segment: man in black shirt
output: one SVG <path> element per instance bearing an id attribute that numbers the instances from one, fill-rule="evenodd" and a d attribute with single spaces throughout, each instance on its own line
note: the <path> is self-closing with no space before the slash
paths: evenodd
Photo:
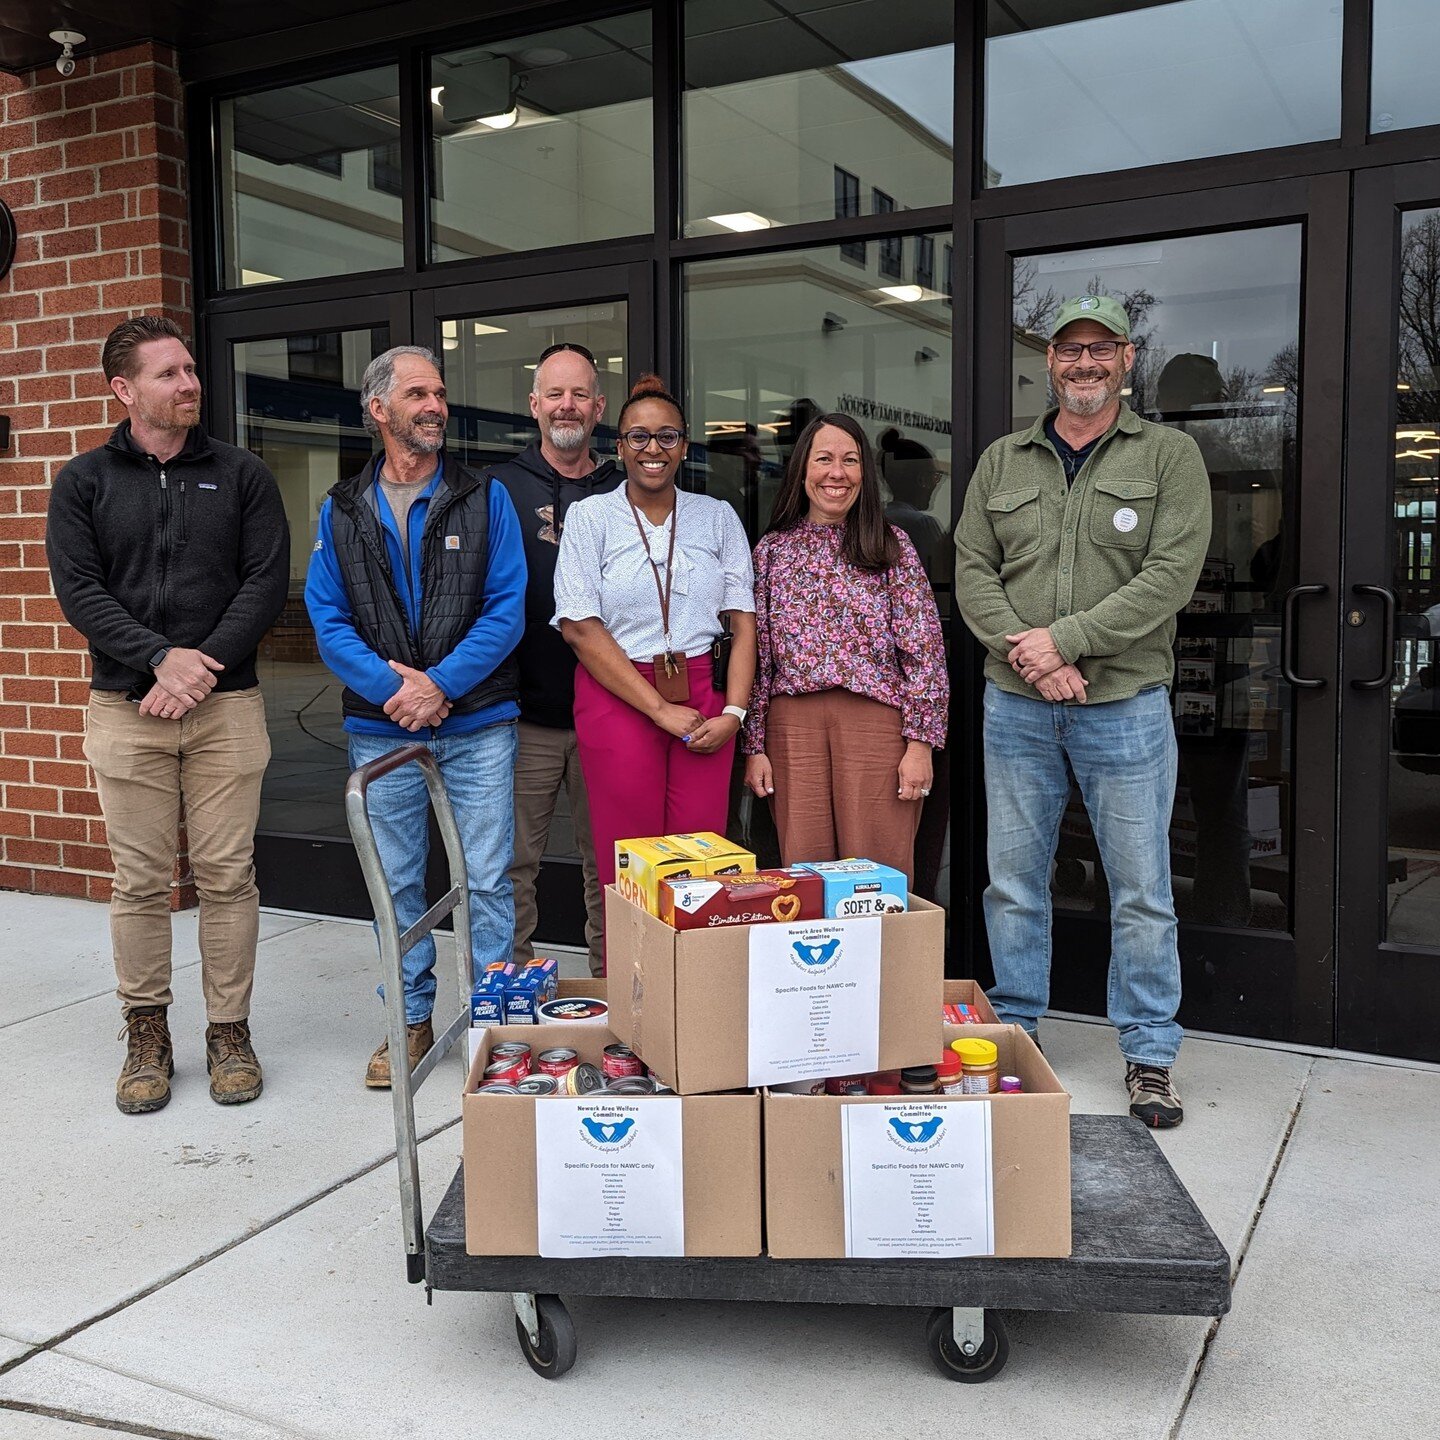
<path id="1" fill-rule="evenodd" d="M 532 940 L 537 923 L 536 882 L 558 794 L 563 785 L 567 793 L 575 841 L 582 861 L 587 917 L 585 932 L 592 975 L 603 975 L 603 899 L 598 882 L 586 791 L 577 751 L 573 717 L 575 654 L 550 624 L 554 611 L 553 580 L 566 509 L 578 500 L 615 489 L 623 478 L 619 467 L 591 451 L 591 438 L 606 408 L 593 356 L 582 346 L 565 343 L 543 351 L 535 372 L 529 404 L 541 434 L 521 455 L 491 471 L 508 490 L 520 520 L 528 572 L 524 635 L 516 651 L 520 675 L 520 716 L 514 788 L 515 848 L 511 873 L 515 902 L 515 959 L 522 962 L 534 956 Z"/>
<path id="2" fill-rule="evenodd" d="M 255 665 L 258 643 L 283 609 L 288 587 L 290 538 L 275 478 L 255 455 L 208 438 L 199 426 L 201 389 L 193 358 L 172 321 L 143 315 L 115 327 L 103 347 L 103 372 L 128 415 L 104 446 L 74 458 L 57 476 L 51 494 L 45 542 L 56 596 L 67 619 L 89 642 L 92 670 L 84 753 L 94 770 L 115 869 L 111 905 L 112 944 L 128 1043 L 115 1100 L 124 1114 L 154 1112 L 169 1102 L 174 1063 L 167 1014 L 172 999 L 170 891 L 182 801 L 197 892 L 210 1093 L 218 1104 L 236 1104 L 259 1097 L 263 1076 L 250 1039 L 249 1012 L 259 927 L 252 843 L 270 745 Z"/>

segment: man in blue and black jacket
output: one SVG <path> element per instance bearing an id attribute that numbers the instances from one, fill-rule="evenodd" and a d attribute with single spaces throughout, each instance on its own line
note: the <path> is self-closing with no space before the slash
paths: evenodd
<path id="1" fill-rule="evenodd" d="M 372 360 L 361 382 L 363 422 L 385 449 L 358 474 L 332 488 L 324 504 L 307 578 L 306 599 L 321 656 L 344 685 L 343 708 L 352 768 L 378 758 L 407 742 L 424 742 L 439 765 L 466 852 L 474 971 L 510 955 L 514 921 L 513 892 L 507 873 L 513 849 L 512 775 L 515 761 L 519 679 L 512 653 L 523 631 L 526 566 L 516 513 L 505 488 L 442 455 L 448 412 L 445 387 L 433 353 L 401 345 Z M 428 793 L 419 767 L 407 764 L 376 781 L 369 790 L 369 815 L 402 932 L 424 915 L 428 832 Z M 433 1043 L 435 945 L 428 935 L 403 956 L 409 1064 L 412 1069 Z M 388 1041 L 368 1061 L 365 1085 L 387 1089 L 392 1078 Z"/>

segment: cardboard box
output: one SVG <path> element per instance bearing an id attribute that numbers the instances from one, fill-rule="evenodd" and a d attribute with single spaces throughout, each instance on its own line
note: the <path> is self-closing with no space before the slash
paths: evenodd
<path id="1" fill-rule="evenodd" d="M 784 923 L 824 917 L 824 902 L 821 878 L 803 868 L 777 869 L 728 875 L 712 874 L 702 879 L 660 881 L 659 919 L 676 929 L 709 929 L 756 923 Z"/>
<path id="2" fill-rule="evenodd" d="M 566 979 L 562 978 L 557 983 L 557 999 L 578 998 L 594 998 L 608 1003 L 605 978 Z M 473 1066 L 485 1030 L 497 1021 L 474 1021 L 472 1011 L 472 1024 L 468 1034 L 467 1067 Z M 605 1022 L 570 1022 L 577 1024 L 600 1024 L 601 1028 L 608 1029 L 608 1012 Z"/>
<path id="3" fill-rule="evenodd" d="M 943 1003 L 947 1005 L 964 1004 L 979 1012 L 980 1023 L 993 1025 L 1000 1023 L 983 988 L 974 978 L 961 979 L 945 979 L 943 987 Z M 971 1033 L 971 1027 L 966 1025 L 964 1033 Z"/>
<path id="4" fill-rule="evenodd" d="M 522 1096 L 481 1096 L 474 1093 L 493 1044 L 516 1039 L 539 1049 L 564 1045 L 578 1051 L 582 1061 L 599 1065 L 604 1047 L 616 1038 L 603 1027 L 575 1024 L 488 1028 L 484 1031 L 462 1096 L 462 1119 L 467 1253 L 477 1255 L 539 1255 L 536 1106 L 566 1104 L 563 1100 Z M 681 1098 L 677 1096 L 615 1097 L 637 1107 L 669 1103 L 681 1106 L 684 1255 L 689 1256 L 755 1256 L 761 1249 L 760 1134 L 761 1099 L 756 1093 Z"/>
<path id="5" fill-rule="evenodd" d="M 1026 1091 L 1019 1095 L 922 1097 L 942 1107 L 989 1104 L 994 1255 L 1010 1257 L 1065 1257 L 1071 1253 L 1069 1095 L 1021 1026 L 985 1027 L 947 1027 L 943 1038 L 988 1038 L 998 1045 L 1001 1074 L 1019 1074 Z M 767 1091 L 764 1099 L 767 1254 L 779 1259 L 847 1257 L 842 1111 L 850 1105 L 894 1105 L 893 1097 L 788 1096 Z"/>
<path id="6" fill-rule="evenodd" d="M 671 1089 L 684 1095 L 744 1088 L 750 1083 L 749 966 L 751 936 L 786 936 L 800 926 L 762 925 L 678 932 L 626 900 L 613 886 L 605 896 L 611 1027 Z M 859 920 L 802 922 L 822 926 L 880 927 L 879 1046 L 877 1070 L 933 1061 L 943 989 L 944 911 L 912 894 L 908 913 Z M 811 1074 L 852 1073 L 854 1065 L 818 1070 Z"/>

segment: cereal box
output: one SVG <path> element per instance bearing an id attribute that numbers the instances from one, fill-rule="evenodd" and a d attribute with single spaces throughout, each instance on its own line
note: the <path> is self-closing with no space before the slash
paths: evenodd
<path id="1" fill-rule="evenodd" d="M 755 872 L 757 856 L 715 832 L 697 832 L 690 834 L 664 836 L 666 842 L 704 861 L 706 875 L 732 875 Z"/>
<path id="2" fill-rule="evenodd" d="M 678 846 L 667 837 L 647 837 L 617 841 L 615 848 L 616 887 L 625 898 L 653 915 L 659 916 L 659 882 L 664 879 L 700 878 L 705 872 L 705 861 Z"/>

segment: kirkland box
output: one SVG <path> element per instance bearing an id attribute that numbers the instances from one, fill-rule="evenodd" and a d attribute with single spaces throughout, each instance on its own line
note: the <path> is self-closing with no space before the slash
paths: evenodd
<path id="1" fill-rule="evenodd" d="M 600 1025 L 541 1025 L 486 1028 L 465 1086 L 462 1108 L 467 1253 L 474 1255 L 611 1256 L 756 1256 L 761 1250 L 760 1134 L 761 1100 L 757 1094 L 682 1097 L 593 1094 L 582 1099 L 475 1094 L 493 1045 L 516 1040 L 540 1049 L 563 1046 L 576 1050 L 581 1060 L 599 1066 L 604 1048 L 616 1038 Z"/>
<path id="2" fill-rule="evenodd" d="M 1069 1095 L 1021 1026 L 945 1027 L 944 1038 L 987 1038 L 998 1045 L 1000 1073 L 1020 1076 L 1025 1093 L 984 1096 L 829 1097 L 766 1092 L 764 1102 L 767 1253 L 776 1258 L 942 1258 L 955 1256 L 1064 1257 L 1071 1251 Z"/>
<path id="3" fill-rule="evenodd" d="M 672 1090 L 688 1095 L 933 1062 L 942 1007 L 944 914 L 940 908 L 912 895 L 909 912 L 847 920 L 815 920 L 678 931 L 631 903 L 614 887 L 606 895 L 609 1025 Z"/>

